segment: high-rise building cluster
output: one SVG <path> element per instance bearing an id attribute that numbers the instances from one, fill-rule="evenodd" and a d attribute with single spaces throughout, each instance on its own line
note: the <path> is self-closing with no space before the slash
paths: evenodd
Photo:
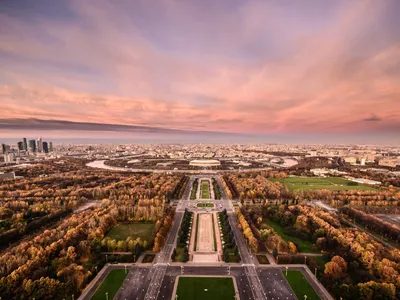
<path id="1" fill-rule="evenodd" d="M 43 141 L 42 136 L 36 140 L 34 139 L 29 140 L 29 141 L 25 138 L 17 143 L 17 147 L 16 149 L 8 145 L 3 143 L 1 148 L 5 163 L 9 163 L 13 162 L 16 156 L 25 155 L 41 153 L 45 154 L 53 152 L 53 143 L 51 142 Z"/>

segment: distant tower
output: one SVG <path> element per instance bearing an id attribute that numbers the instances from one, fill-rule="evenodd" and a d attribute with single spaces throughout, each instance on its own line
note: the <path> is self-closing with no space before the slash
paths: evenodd
<path id="1" fill-rule="evenodd" d="M 6 144 L 2 143 L 2 153 L 5 153 L 6 151 Z"/>
<path id="2" fill-rule="evenodd" d="M 43 142 L 42 144 L 43 148 L 43 152 L 46 153 L 50 152 L 49 151 L 48 147 L 48 143 L 47 142 Z"/>
<path id="3" fill-rule="evenodd" d="M 51 142 L 49 142 L 49 152 L 53 152 L 53 143 Z"/>
<path id="4" fill-rule="evenodd" d="M 16 144 L 18 145 L 18 149 L 21 151 L 25 150 L 24 149 L 23 142 L 20 141 Z"/>
<path id="5" fill-rule="evenodd" d="M 36 141 L 34 140 L 29 140 L 29 150 L 32 152 L 36 152 Z"/>
<path id="6" fill-rule="evenodd" d="M 27 151 L 28 150 L 27 139 L 25 138 L 23 138 L 23 150 Z"/>
<path id="7" fill-rule="evenodd" d="M 37 150 L 38 152 L 42 152 L 43 150 L 43 144 L 42 137 L 40 137 L 37 141 Z"/>

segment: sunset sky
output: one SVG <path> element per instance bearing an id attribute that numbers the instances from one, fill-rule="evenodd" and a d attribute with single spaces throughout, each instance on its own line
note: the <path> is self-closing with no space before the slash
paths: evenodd
<path id="1" fill-rule="evenodd" d="M 39 0 L 33 1 L 1 0 L 0 8 L 0 119 L 17 118 L 31 118 L 145 126 L 187 130 L 213 131 L 275 136 L 301 135 L 362 137 L 366 140 L 400 141 L 400 0 L 328 1 L 295 0 L 291 1 L 187 1 L 119 0 L 67 1 Z M 0 137 L 13 137 L 17 131 L 12 129 L 0 129 Z"/>

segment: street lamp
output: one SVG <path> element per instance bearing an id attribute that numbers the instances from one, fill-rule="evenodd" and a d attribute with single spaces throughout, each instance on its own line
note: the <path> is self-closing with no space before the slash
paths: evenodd
<path id="1" fill-rule="evenodd" d="M 304 256 L 305 260 L 305 265 L 306 263 L 307 256 Z"/>
<path id="2" fill-rule="evenodd" d="M 123 266 L 125 267 L 125 274 L 127 274 L 127 265 Z"/>
<path id="3" fill-rule="evenodd" d="M 108 262 L 108 254 L 106 254 L 106 262 Z"/>
<path id="4" fill-rule="evenodd" d="M 314 274 L 316 278 L 317 276 L 317 268 L 315 266 L 315 274 Z"/>
<path id="5" fill-rule="evenodd" d="M 108 292 L 105 293 L 106 297 L 106 300 L 108 300 Z"/>
<path id="6" fill-rule="evenodd" d="M 175 299 L 177 300 L 178 299 L 178 295 L 175 295 Z"/>
<path id="7" fill-rule="evenodd" d="M 304 300 L 306 300 L 307 299 L 307 295 L 304 295 Z"/>
<path id="8" fill-rule="evenodd" d="M 288 274 L 288 266 L 285 266 L 286 272 L 286 277 Z"/>

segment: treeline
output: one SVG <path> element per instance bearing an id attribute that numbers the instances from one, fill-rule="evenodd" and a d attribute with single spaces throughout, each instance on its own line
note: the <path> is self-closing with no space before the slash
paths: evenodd
<path id="1" fill-rule="evenodd" d="M 347 227 L 341 224 L 337 215 L 333 215 L 315 208 L 303 205 L 281 205 L 248 206 L 244 208 L 250 228 L 256 227 L 252 232 L 259 230 L 262 238 L 264 227 L 263 218 L 271 218 L 274 222 L 278 222 L 284 229 L 286 234 L 295 236 L 302 239 L 312 241 L 316 250 L 326 253 L 332 258 L 331 262 L 325 266 L 321 281 L 337 298 L 350 299 L 376 299 L 377 293 L 370 290 L 376 287 L 380 289 L 385 286 L 384 299 L 391 299 L 400 298 L 400 251 L 386 247 L 366 233 L 354 228 Z M 269 237 L 276 235 L 271 228 L 265 241 L 259 240 L 265 244 L 271 242 Z M 284 248 L 279 240 L 276 248 L 280 253 L 286 250 L 291 251 L 285 247 Z M 283 256 L 279 255 L 279 259 L 284 259 Z M 254 237 L 260 236 L 254 233 Z"/>
<path id="2" fill-rule="evenodd" d="M 187 176 L 182 176 L 179 182 L 176 186 L 173 192 L 172 197 L 174 199 L 180 199 L 182 198 L 185 191 L 188 183 L 189 181 L 189 177 Z"/>
<path id="3" fill-rule="evenodd" d="M 400 208 L 400 190 L 393 188 L 386 188 L 374 190 L 345 190 L 333 191 L 325 189 L 317 190 L 302 190 L 302 189 L 290 191 L 285 185 L 277 181 L 273 182 L 268 179 L 273 178 L 284 178 L 288 175 L 284 172 L 272 171 L 267 171 L 263 172 L 251 172 L 223 175 L 224 182 L 228 188 L 233 198 L 238 198 L 243 201 L 260 202 L 271 201 L 278 201 L 280 202 L 294 200 L 315 200 L 315 199 L 328 201 L 332 206 L 337 207 L 348 205 L 355 206 L 360 209 L 371 210 L 381 207 L 384 208 L 376 212 L 383 212 L 385 208 Z"/>
<path id="4" fill-rule="evenodd" d="M 195 200 L 197 196 L 197 193 L 199 181 L 198 178 L 195 178 L 192 184 L 191 192 L 190 196 L 190 200 Z"/>
<path id="5" fill-rule="evenodd" d="M 339 212 L 348 215 L 350 218 L 355 219 L 356 223 L 358 223 L 377 233 L 385 236 L 389 238 L 398 243 L 400 242 L 400 229 L 397 227 L 374 216 L 365 213 L 356 209 L 346 206 L 341 208 L 340 208 Z"/>
<path id="6" fill-rule="evenodd" d="M 226 191 L 229 198 L 230 195 L 230 199 L 237 199 L 239 198 L 239 194 L 237 188 L 236 190 L 236 186 L 230 181 L 229 175 L 225 175 L 221 178 L 223 179 L 223 184 L 226 189 Z"/>
<path id="7" fill-rule="evenodd" d="M 8 247 L 10 243 L 17 241 L 26 235 L 31 233 L 40 228 L 44 226 L 49 225 L 57 221 L 71 213 L 72 213 L 73 209 L 67 208 L 44 216 L 36 220 L 34 220 L 26 224 L 26 226 L 20 229 L 12 229 L 1 234 L 0 235 L 0 249 Z"/>
<path id="8" fill-rule="evenodd" d="M 239 262 L 240 260 L 238 248 L 234 236 L 231 226 L 229 222 L 228 215 L 226 210 L 225 208 L 222 212 L 218 213 L 217 214 L 220 228 L 221 228 L 223 240 L 224 241 L 223 246 L 223 260 L 226 262 L 232 262 L 231 260 L 232 255 L 230 254 L 233 254 L 234 261 L 233 262 Z"/>
<path id="9" fill-rule="evenodd" d="M 46 230 L 29 241 L 25 241 L 0 256 L 0 296 L 4 299 L 58 299 L 69 298 L 73 294 L 77 296 L 87 283 L 97 271 L 96 265 L 101 268 L 103 262 L 99 256 L 100 250 L 100 242 L 108 231 L 116 224 L 116 220 L 108 213 L 108 208 L 102 208 L 94 211 L 88 210 L 81 213 L 72 215 L 55 228 L 50 230 Z"/>
<path id="10" fill-rule="evenodd" d="M 393 299 L 400 297 L 400 251 L 394 249 L 390 249 L 378 242 L 366 233 L 354 228 L 341 227 L 336 228 L 317 214 L 315 209 L 310 207 L 298 205 L 293 210 L 298 212 L 305 218 L 302 223 L 309 224 L 321 232 L 316 241 L 317 247 L 323 251 L 329 252 L 331 256 L 341 256 L 349 267 L 348 271 L 337 267 L 338 263 L 334 264 L 326 264 L 324 274 L 322 281 L 337 297 L 341 296 L 345 299 L 376 299 L 377 294 L 369 289 L 375 287 L 388 287 L 382 291 L 382 299 Z M 350 290 L 355 292 L 350 293 Z"/>
<path id="11" fill-rule="evenodd" d="M 183 253 L 181 259 L 182 262 L 187 262 L 189 259 L 189 248 L 188 250 L 189 241 L 191 233 L 191 229 L 193 221 L 193 217 L 194 213 L 190 212 L 186 209 L 185 210 L 181 224 L 178 234 L 177 244 L 177 248 L 183 248 Z M 171 257 L 172 260 L 175 261 L 177 257 L 177 249 L 175 248 Z"/>
<path id="12" fill-rule="evenodd" d="M 241 229 L 244 236 L 250 247 L 253 252 L 258 252 L 258 241 L 254 235 L 252 230 L 244 215 L 242 213 L 240 209 L 236 209 L 235 213 L 239 224 L 239 228 Z"/>
<path id="13" fill-rule="evenodd" d="M 232 191 L 231 188 L 230 189 L 227 183 L 227 181 L 225 177 L 226 176 L 221 176 L 220 178 L 221 184 L 228 199 L 233 199 Z M 234 188 L 233 186 L 232 188 Z"/>
<path id="14" fill-rule="evenodd" d="M 214 192 L 214 196 L 216 200 L 220 200 L 221 198 L 221 192 L 218 184 L 214 177 L 212 179 L 213 190 Z"/>
<path id="15" fill-rule="evenodd" d="M 175 214 L 175 210 L 171 207 L 167 207 L 163 218 L 162 221 L 157 221 L 155 229 L 156 234 L 155 235 L 153 249 L 154 252 L 159 252 L 164 245 L 167 238 L 169 232 L 172 227 L 173 222 Z"/>

